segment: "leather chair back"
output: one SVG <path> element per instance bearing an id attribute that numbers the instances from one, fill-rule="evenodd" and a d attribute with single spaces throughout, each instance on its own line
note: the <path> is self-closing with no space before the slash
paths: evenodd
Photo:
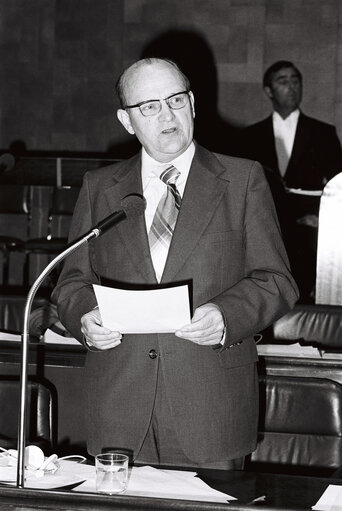
<path id="1" fill-rule="evenodd" d="M 333 349 L 341 350 L 342 346 L 342 306 L 336 306 L 312 304 L 296 304 L 292 310 L 273 324 L 273 334 L 274 340 L 278 343 L 288 343 L 288 341 L 299 342 L 303 344 L 316 346 L 323 349 Z"/>
<path id="2" fill-rule="evenodd" d="M 28 380 L 27 393 L 27 414 L 26 437 L 26 445 L 32 444 L 40 446 L 46 455 L 52 452 L 55 442 L 56 400 L 54 390 L 41 382 Z M 0 378 L 0 446 L 7 449 L 12 448 L 17 449 L 18 426 L 20 405 L 20 382 L 18 378 L 8 376 Z"/>
<path id="3" fill-rule="evenodd" d="M 327 475 L 342 465 L 342 385 L 331 380 L 318 378 L 281 376 L 261 376 L 259 380 L 260 384 L 260 405 L 259 440 L 257 448 L 251 455 L 251 468 L 255 469 L 259 465 L 264 471 L 266 466 L 273 467 L 273 471 L 284 472 L 309 473 L 313 475 Z"/>
<path id="4" fill-rule="evenodd" d="M 26 241 L 25 246 L 26 258 L 24 272 L 24 276 L 26 285 L 30 285 L 32 280 L 30 276 L 30 258 L 35 254 L 43 254 L 47 255 L 51 258 L 60 253 L 67 247 L 69 230 L 73 212 L 79 193 L 79 188 L 73 187 L 54 187 L 51 191 L 51 205 L 49 209 L 47 221 L 47 235 L 43 237 L 30 239 Z M 57 269 L 54 274 L 58 273 Z"/>

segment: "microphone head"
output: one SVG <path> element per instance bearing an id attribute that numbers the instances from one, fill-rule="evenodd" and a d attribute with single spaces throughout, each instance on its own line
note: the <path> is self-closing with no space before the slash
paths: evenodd
<path id="1" fill-rule="evenodd" d="M 4 154 L 0 156 L 0 172 L 5 171 L 3 172 L 9 171 L 12 169 L 15 164 L 15 160 L 12 154 L 8 153 L 4 153 Z"/>
<path id="2" fill-rule="evenodd" d="M 138 194 L 129 194 L 123 198 L 121 202 L 121 206 L 125 213 L 128 218 L 140 216 L 144 213 L 146 206 L 146 200 L 142 195 Z"/>

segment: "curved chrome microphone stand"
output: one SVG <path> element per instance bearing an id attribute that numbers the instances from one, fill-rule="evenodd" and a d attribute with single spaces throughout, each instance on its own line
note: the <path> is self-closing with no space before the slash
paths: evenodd
<path id="1" fill-rule="evenodd" d="M 24 322 L 21 346 L 20 400 L 20 410 L 18 432 L 18 451 L 17 474 L 17 487 L 23 488 L 25 479 L 25 444 L 26 422 L 26 405 L 27 383 L 28 350 L 29 336 L 29 324 L 32 304 L 36 293 L 40 285 L 45 278 L 63 259 L 76 250 L 82 245 L 94 238 L 98 237 L 101 233 L 100 229 L 95 228 L 82 238 L 71 245 L 52 260 L 38 277 L 30 289 L 26 300 L 24 312 Z"/>
<path id="2" fill-rule="evenodd" d="M 20 417 L 18 429 L 18 453 L 17 476 L 17 487 L 24 488 L 25 462 L 25 443 L 26 421 L 26 404 L 27 382 L 27 360 L 29 336 L 29 324 L 31 309 L 34 297 L 40 285 L 44 279 L 52 270 L 55 266 L 85 243 L 94 238 L 98 237 L 116 224 L 127 218 L 133 218 L 142 215 L 146 206 L 146 201 L 142 195 L 133 193 L 128 195 L 122 199 L 121 203 L 122 209 L 114 212 L 100 222 L 89 232 L 69 246 L 60 254 L 52 260 L 38 277 L 29 291 L 25 305 L 24 316 L 24 324 L 21 345 L 22 349 L 21 354 L 21 366 L 20 397 Z"/>

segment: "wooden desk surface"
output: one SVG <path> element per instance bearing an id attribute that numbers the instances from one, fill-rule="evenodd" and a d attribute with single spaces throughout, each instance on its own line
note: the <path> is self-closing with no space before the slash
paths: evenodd
<path id="1" fill-rule="evenodd" d="M 260 374 L 265 374 L 269 375 L 306 377 L 327 378 L 342 384 L 342 359 L 321 359 L 315 358 L 293 357 L 259 356 L 258 370 Z"/>
<path id="2" fill-rule="evenodd" d="M 134 497 L 127 495 L 109 496 L 92 493 L 73 493 L 72 491 L 58 490 L 49 491 L 0 487 L 0 510 L 23 511 L 35 509 L 52 510 L 107 510 L 111 509 L 148 511 L 152 510 L 221 511 L 236 511 L 251 510 L 257 507 L 264 511 L 297 511 L 310 510 L 330 484 L 342 485 L 342 480 L 326 479 L 298 476 L 293 476 L 270 474 L 261 474 L 245 472 L 229 472 L 212 470 L 200 472 L 202 479 L 215 488 L 236 497 L 238 501 L 232 501 L 229 505 L 218 503 L 142 497 Z M 265 501 L 257 504 L 250 503 L 254 498 L 266 495 Z"/>
<path id="3" fill-rule="evenodd" d="M 28 354 L 29 364 L 41 364 L 58 367 L 58 366 L 65 367 L 83 367 L 84 365 L 86 350 L 82 345 L 67 345 L 47 344 L 36 342 L 29 342 L 29 352 Z M 21 356 L 21 343 L 17 341 L 0 341 L 0 353 L 1 363 L 20 364 Z"/>

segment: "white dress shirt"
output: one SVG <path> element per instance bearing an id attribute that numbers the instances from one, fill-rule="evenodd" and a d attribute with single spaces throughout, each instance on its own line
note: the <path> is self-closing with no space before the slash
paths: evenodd
<path id="1" fill-rule="evenodd" d="M 284 120 L 275 110 L 272 116 L 276 150 L 278 159 L 278 164 L 280 172 L 283 177 L 285 174 L 292 151 L 300 112 L 298 108 L 288 116 Z"/>
<path id="2" fill-rule="evenodd" d="M 161 198 L 167 189 L 167 186 L 159 177 L 164 170 L 172 164 L 181 173 L 177 180 L 176 186 L 182 198 L 195 151 L 194 143 L 191 143 L 185 152 L 173 160 L 165 164 L 157 161 L 148 155 L 144 148 L 142 150 L 142 182 L 143 192 L 146 202 L 145 217 L 147 232 L 149 232 L 157 207 Z"/>
<path id="3" fill-rule="evenodd" d="M 154 216 L 160 200 L 168 186 L 161 180 L 159 176 L 166 168 L 172 164 L 180 173 L 176 185 L 180 195 L 183 197 L 184 191 L 195 151 L 195 144 L 192 142 L 185 152 L 178 157 L 166 164 L 158 162 L 148 155 L 144 148 L 142 150 L 142 180 L 143 194 L 146 200 L 145 219 L 147 232 L 149 232 Z M 225 339 L 225 332 L 225 327 L 220 343 L 223 344 Z M 154 260 L 154 265 L 164 264 L 164 261 L 156 262 Z"/>

